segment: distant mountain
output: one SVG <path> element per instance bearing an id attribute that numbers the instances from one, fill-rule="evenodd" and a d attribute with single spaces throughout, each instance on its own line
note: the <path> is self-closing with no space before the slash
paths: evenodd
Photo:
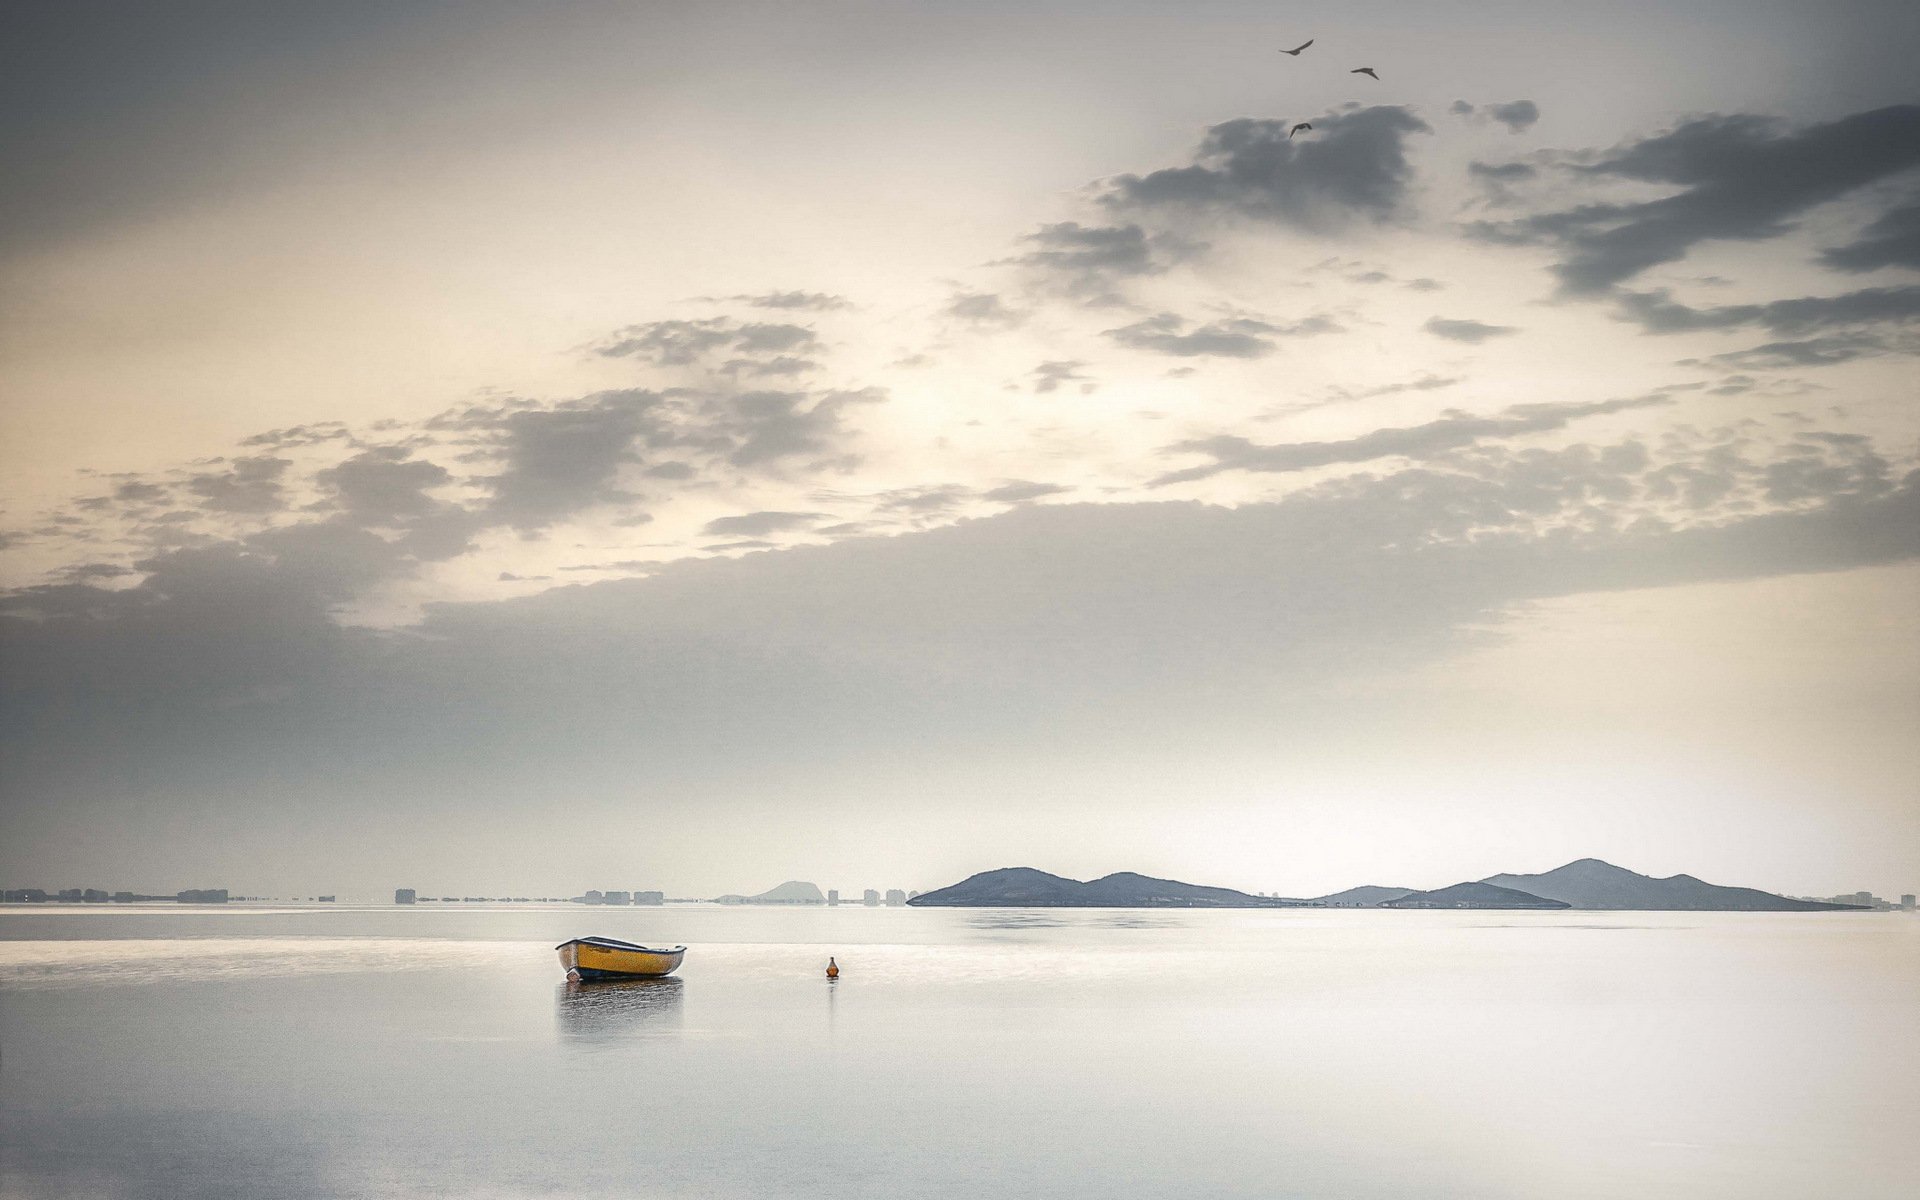
<path id="1" fill-rule="evenodd" d="M 1315 898 L 1314 902 L 1329 907 L 1375 907 L 1386 901 L 1401 898 L 1417 890 L 1406 887 L 1391 887 L 1375 885 L 1363 885 L 1332 894 Z"/>
<path id="2" fill-rule="evenodd" d="M 908 905 L 935 907 L 1086 907 L 1117 908 L 1166 907 L 1258 908 L 1307 906 L 1309 901 L 1252 895 L 1231 889 L 1190 884 L 1122 872 L 1084 883 L 1031 868 L 1017 867 L 982 872 L 951 886 L 910 898 Z"/>
<path id="3" fill-rule="evenodd" d="M 716 898 L 716 903 L 731 904 L 825 904 L 826 898 L 817 886 L 810 882 L 788 881 L 760 894 L 749 896 L 730 894 Z"/>
<path id="4" fill-rule="evenodd" d="M 1483 882 L 1465 882 L 1431 891 L 1418 891 L 1379 903 L 1378 907 L 1412 909 L 1565 909 L 1572 906 L 1566 902 Z"/>
<path id="5" fill-rule="evenodd" d="M 1650 877 L 1588 857 L 1541 874 L 1500 874 L 1487 877 L 1483 883 L 1522 891 L 1564 902 L 1574 908 L 1608 910 L 1694 911 L 1832 911 L 1854 906 L 1792 899 L 1754 889 L 1713 885 L 1686 874 L 1663 878 Z"/>

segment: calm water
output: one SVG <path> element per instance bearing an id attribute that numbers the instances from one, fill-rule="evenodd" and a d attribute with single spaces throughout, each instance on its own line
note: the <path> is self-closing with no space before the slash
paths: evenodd
<path id="1" fill-rule="evenodd" d="M 1913 1197 L 1920 1174 L 1920 919 L 1894 914 L 1497 914 L 1353 912 L 1129 913 L 1125 912 L 500 908 L 338 909 L 0 911 L 0 1196 L 13 1197 L 870 1197 L 1812 1197 Z M 589 932 L 691 945 L 681 979 L 568 991 L 550 947 Z M 846 968 L 836 985 L 820 977 L 829 952 Z"/>

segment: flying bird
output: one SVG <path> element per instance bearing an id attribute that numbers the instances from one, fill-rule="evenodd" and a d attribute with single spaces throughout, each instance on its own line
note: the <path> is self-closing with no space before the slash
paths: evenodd
<path id="1" fill-rule="evenodd" d="M 1283 49 L 1278 52 L 1297 57 L 1300 53 L 1313 44 L 1313 39 L 1309 39 L 1298 47 L 1293 49 Z"/>
<path id="2" fill-rule="evenodd" d="M 1373 68 L 1369 67 L 1355 68 L 1348 73 L 1361 74 L 1365 74 L 1379 81 L 1379 77 Z"/>
<path id="3" fill-rule="evenodd" d="M 1311 131 L 1313 127 L 1311 123 L 1303 122 L 1293 126 L 1289 133 L 1289 140 L 1298 133 L 1304 131 Z"/>

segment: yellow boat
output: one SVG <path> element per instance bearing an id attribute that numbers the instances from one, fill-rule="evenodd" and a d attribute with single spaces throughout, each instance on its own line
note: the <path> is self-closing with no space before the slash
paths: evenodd
<path id="1" fill-rule="evenodd" d="M 666 949 L 656 949 L 612 938 L 594 936 L 574 939 L 556 946 L 561 963 L 569 980 L 590 982 L 594 981 L 667 976 L 679 966 L 686 950 L 685 945 Z"/>

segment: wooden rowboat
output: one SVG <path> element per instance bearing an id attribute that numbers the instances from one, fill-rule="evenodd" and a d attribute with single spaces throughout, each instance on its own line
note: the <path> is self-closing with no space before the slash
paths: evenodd
<path id="1" fill-rule="evenodd" d="M 680 965 L 686 949 L 684 945 L 663 950 L 611 938 L 594 936 L 574 939 L 556 946 L 560 961 L 569 980 L 589 982 L 593 981 L 667 976 Z"/>

